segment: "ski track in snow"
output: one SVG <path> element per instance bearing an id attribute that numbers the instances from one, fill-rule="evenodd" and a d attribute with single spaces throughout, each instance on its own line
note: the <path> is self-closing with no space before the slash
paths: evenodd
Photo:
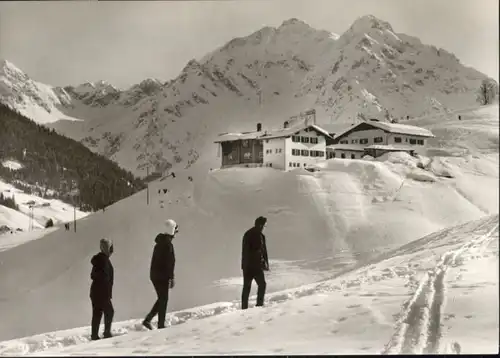
<path id="1" fill-rule="evenodd" d="M 442 336 L 441 327 L 441 319 L 446 301 L 446 292 L 445 281 L 447 269 L 461 264 L 459 259 L 461 255 L 472 249 L 479 248 L 482 252 L 494 238 L 493 233 L 498 230 L 498 222 L 491 230 L 475 239 L 468 242 L 456 249 L 444 253 L 434 269 L 427 272 L 420 282 L 412 297 L 404 304 L 396 331 L 382 353 L 383 354 L 438 354 L 444 349 L 440 345 Z M 486 221 L 478 230 L 490 227 L 491 221 Z"/>

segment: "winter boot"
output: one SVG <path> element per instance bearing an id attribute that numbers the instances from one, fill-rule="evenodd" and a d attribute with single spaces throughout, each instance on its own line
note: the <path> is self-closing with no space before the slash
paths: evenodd
<path id="1" fill-rule="evenodd" d="M 152 323 L 146 320 L 145 319 L 142 323 L 142 325 L 148 329 L 149 330 L 153 330 L 153 328 L 151 324 Z"/>
<path id="2" fill-rule="evenodd" d="M 104 338 L 111 338 L 114 336 L 110 333 L 112 332 L 104 332 L 103 337 Z"/>
<path id="3" fill-rule="evenodd" d="M 100 337 L 98 336 L 91 336 L 91 340 L 93 341 L 100 340 Z"/>

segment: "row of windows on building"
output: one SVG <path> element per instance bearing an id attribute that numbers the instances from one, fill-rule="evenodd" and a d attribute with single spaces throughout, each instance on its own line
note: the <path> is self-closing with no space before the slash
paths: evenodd
<path id="1" fill-rule="evenodd" d="M 289 162 L 289 167 L 301 167 L 300 163 L 293 162 Z M 303 165 L 305 168 L 307 164 L 305 163 L 303 163 Z"/>
<path id="2" fill-rule="evenodd" d="M 353 139 L 351 140 L 351 144 L 368 144 L 368 140 L 367 138 L 363 138 L 361 139 Z M 381 137 L 377 137 L 375 138 L 374 139 L 374 143 L 379 143 L 383 142 L 383 138 Z M 339 141 L 340 144 L 349 144 L 349 141 L 346 139 Z"/>
<path id="3" fill-rule="evenodd" d="M 318 144 L 318 138 L 316 137 L 298 136 L 292 136 L 292 142 L 299 143 L 305 143 Z"/>
<path id="4" fill-rule="evenodd" d="M 336 158 L 336 153 L 334 152 L 328 152 L 327 155 L 327 159 L 331 159 Z M 343 159 L 347 158 L 348 156 L 346 153 L 340 153 L 340 155 L 339 157 Z M 356 159 L 356 154 L 352 153 L 349 156 L 352 159 Z M 362 153 L 360 154 L 358 154 L 358 158 L 362 158 L 364 154 Z"/>
<path id="5" fill-rule="evenodd" d="M 424 140 L 411 138 L 410 139 L 406 138 L 405 137 L 405 142 L 408 143 L 408 142 L 413 145 L 417 144 L 420 145 L 424 145 Z M 351 140 L 351 144 L 368 144 L 369 141 L 368 138 L 362 138 L 360 139 L 353 139 Z M 375 143 L 383 143 L 383 137 L 375 137 L 373 141 Z M 402 143 L 402 138 L 400 137 L 394 137 L 394 142 L 397 143 Z M 346 139 L 339 141 L 340 144 L 349 144 L 349 141 Z"/>
<path id="6" fill-rule="evenodd" d="M 308 150 L 302 149 L 303 150 L 297 149 L 292 149 L 292 155 L 295 156 L 306 156 L 313 157 L 323 157 L 325 156 L 325 152 L 323 151 L 312 150 Z"/>
<path id="7" fill-rule="evenodd" d="M 301 164 L 296 162 L 289 162 L 289 167 L 301 167 Z M 270 162 L 265 164 L 266 167 L 272 167 L 272 162 L 271 164 Z M 303 165 L 305 168 L 307 164 L 305 163 L 303 163 Z"/>
<path id="8" fill-rule="evenodd" d="M 275 154 L 283 153 L 282 152 L 282 148 L 276 148 L 275 150 Z M 273 150 L 271 149 L 266 149 L 266 154 L 272 154 L 273 152 Z"/>

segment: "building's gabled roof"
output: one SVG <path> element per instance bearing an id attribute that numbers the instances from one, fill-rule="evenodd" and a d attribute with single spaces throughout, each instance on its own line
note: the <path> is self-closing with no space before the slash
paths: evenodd
<path id="1" fill-rule="evenodd" d="M 329 149 L 338 150 L 357 151 L 363 152 L 365 149 L 365 147 L 359 145 L 351 144 L 333 144 L 335 145 L 330 145 L 325 148 Z"/>
<path id="2" fill-rule="evenodd" d="M 425 137 L 434 137 L 433 133 L 427 129 L 420 127 L 415 126 L 396 123 L 384 122 L 374 122 L 370 124 L 372 124 L 379 128 L 391 133 L 406 134 Z"/>
<path id="3" fill-rule="evenodd" d="M 301 124 L 287 128 L 284 128 L 271 131 L 250 132 L 236 133 L 228 133 L 220 134 L 214 143 L 228 142 L 232 141 L 252 139 L 272 139 L 290 136 L 307 128 L 311 128 L 320 134 L 326 137 L 333 139 L 331 135 L 324 129 L 318 126 L 313 124 L 309 124 L 301 123 Z"/>
<path id="4" fill-rule="evenodd" d="M 299 125 L 293 126 L 289 128 L 285 128 L 277 130 L 272 131 L 263 136 L 261 139 L 272 139 L 291 136 L 298 132 L 299 132 L 307 128 L 311 128 L 320 134 L 328 138 L 332 138 L 328 132 L 324 129 L 318 126 L 313 124 L 308 124 L 302 123 Z"/>
<path id="5" fill-rule="evenodd" d="M 256 139 L 257 139 L 264 135 L 265 132 L 261 131 L 259 132 L 255 131 L 255 132 L 233 133 L 228 133 L 220 134 L 216 141 L 213 142 L 215 143 L 226 142 L 239 140 Z"/>
<path id="6" fill-rule="evenodd" d="M 377 128 L 390 133 L 399 134 L 404 134 L 425 137 L 434 137 L 431 131 L 427 130 L 427 129 L 415 126 L 385 122 L 375 121 L 364 121 L 360 123 L 347 129 L 343 132 L 335 136 L 335 140 L 346 135 L 353 131 L 360 126 L 366 126 L 366 125 Z"/>
<path id="7" fill-rule="evenodd" d="M 330 123 L 320 124 L 320 127 L 327 131 L 331 134 L 335 135 L 338 133 L 342 133 L 348 130 L 349 129 L 354 127 L 354 124 L 350 123 L 346 123 L 340 122 L 342 123 Z"/>

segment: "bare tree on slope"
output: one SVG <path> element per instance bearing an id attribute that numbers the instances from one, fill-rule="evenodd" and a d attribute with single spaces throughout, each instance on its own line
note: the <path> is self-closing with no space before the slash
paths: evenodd
<path id="1" fill-rule="evenodd" d="M 487 105 L 493 103 L 498 93 L 498 84 L 494 81 L 490 79 L 486 79 L 482 81 L 480 86 L 478 90 L 478 96 L 477 98 L 478 102 L 482 105 Z"/>

